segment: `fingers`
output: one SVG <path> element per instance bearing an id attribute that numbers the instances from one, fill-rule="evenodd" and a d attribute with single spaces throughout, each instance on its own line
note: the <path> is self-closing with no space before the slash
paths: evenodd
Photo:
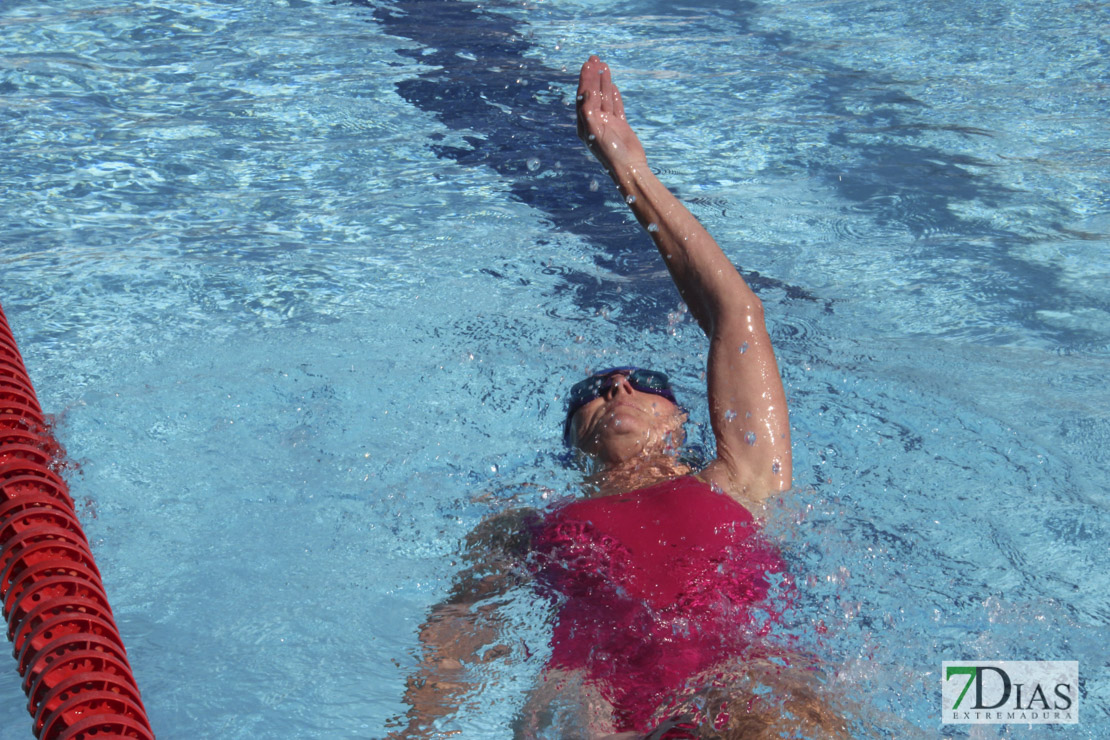
<path id="1" fill-rule="evenodd" d="M 604 113 L 616 113 L 616 108 L 619 104 L 619 93 L 613 83 L 609 67 L 602 62 L 599 71 L 601 108 Z"/>
<path id="2" fill-rule="evenodd" d="M 577 102 L 580 110 L 597 111 L 604 113 L 611 113 L 624 111 L 619 98 L 619 93 L 612 82 L 611 75 L 608 65 L 595 55 L 591 55 L 581 69 L 579 81 Z"/>
<path id="3" fill-rule="evenodd" d="M 625 120 L 625 113 L 623 105 L 623 100 L 620 91 L 610 82 L 612 86 L 612 110 L 614 115 L 621 120 Z"/>
<path id="4" fill-rule="evenodd" d="M 597 133 L 597 127 L 606 125 L 614 119 L 625 121 L 625 114 L 621 94 L 613 83 L 610 68 L 597 56 L 592 54 L 583 65 L 580 74 L 577 98 L 577 135 L 589 146 L 593 147 L 593 133 Z"/>
<path id="5" fill-rule="evenodd" d="M 591 142 L 589 119 L 601 111 L 601 92 L 600 75 L 597 68 L 605 65 L 596 55 L 592 55 L 582 67 L 580 75 L 577 97 L 577 134 L 589 146 Z"/>
<path id="6" fill-rule="evenodd" d="M 584 63 L 581 69 L 578 90 L 578 101 L 580 104 L 590 97 L 588 93 L 600 91 L 598 68 L 604 64 L 597 55 L 591 55 L 588 60 Z"/>
<path id="7" fill-rule="evenodd" d="M 578 135 L 585 140 L 587 124 L 587 120 L 601 109 L 601 88 L 598 67 L 603 64 L 597 56 L 591 56 L 581 69 L 577 96 Z"/>

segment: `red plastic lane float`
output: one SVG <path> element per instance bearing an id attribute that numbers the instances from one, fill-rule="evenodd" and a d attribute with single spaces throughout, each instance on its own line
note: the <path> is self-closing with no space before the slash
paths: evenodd
<path id="1" fill-rule="evenodd" d="M 28 704 L 34 735 L 42 740 L 108 740 L 114 738 L 154 739 L 144 708 L 92 554 L 64 481 L 52 468 L 59 447 L 45 425 L 43 414 L 5 316 L 0 306 L 0 600 Z"/>

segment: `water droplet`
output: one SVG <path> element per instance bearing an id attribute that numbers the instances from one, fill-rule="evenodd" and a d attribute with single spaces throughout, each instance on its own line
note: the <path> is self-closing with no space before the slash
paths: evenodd
<path id="1" fill-rule="evenodd" d="M 631 205 L 632 204 L 636 201 L 636 196 L 634 195 L 628 195 L 625 200 L 627 204 Z"/>
<path id="2" fill-rule="evenodd" d="M 535 172 L 540 166 L 540 162 L 538 158 L 531 158 L 526 161 L 527 170 Z"/>
<path id="3" fill-rule="evenodd" d="M 781 465 L 779 461 L 775 460 L 772 465 L 772 473 L 777 476 L 781 471 Z"/>
<path id="4" fill-rule="evenodd" d="M 748 445 L 755 445 L 757 437 L 754 432 L 749 431 L 749 432 L 745 434 L 745 440 Z"/>
<path id="5" fill-rule="evenodd" d="M 588 137 L 587 137 L 589 141 L 593 141 L 596 140 L 596 136 L 593 134 L 588 134 Z"/>
<path id="6" fill-rule="evenodd" d="M 735 419 L 737 415 L 735 411 L 730 410 L 726 410 L 725 415 L 724 413 L 724 418 L 726 422 L 730 422 Z"/>
<path id="7" fill-rule="evenodd" d="M 647 231 L 653 233 L 658 232 L 659 228 L 657 224 L 653 223 L 649 223 L 647 227 Z"/>
<path id="8" fill-rule="evenodd" d="M 748 350 L 749 346 L 747 342 L 745 342 L 740 345 L 739 350 L 740 353 L 743 354 Z"/>
<path id="9" fill-rule="evenodd" d="M 577 96 L 577 100 L 579 101 L 583 101 L 585 98 L 584 94 L 580 94 Z"/>

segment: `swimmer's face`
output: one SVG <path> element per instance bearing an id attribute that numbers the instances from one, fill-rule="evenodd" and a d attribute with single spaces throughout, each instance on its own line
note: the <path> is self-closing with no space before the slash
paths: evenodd
<path id="1" fill-rule="evenodd" d="M 607 377 L 611 381 L 599 396 L 581 406 L 571 418 L 570 434 L 575 446 L 590 455 L 607 462 L 620 462 L 641 454 L 672 451 L 682 444 L 682 425 L 687 417 L 676 404 L 657 394 L 637 390 L 627 379 L 627 372 L 616 372 Z"/>

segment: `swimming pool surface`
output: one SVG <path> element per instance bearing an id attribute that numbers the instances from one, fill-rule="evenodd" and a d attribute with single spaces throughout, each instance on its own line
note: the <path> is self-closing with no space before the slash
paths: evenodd
<path id="1" fill-rule="evenodd" d="M 415 628 L 450 585 L 463 536 L 487 514 L 574 494 L 578 474 L 559 465 L 563 388 L 589 368 L 632 362 L 669 370 L 685 399 L 699 399 L 705 345 L 651 248 L 573 134 L 573 93 L 578 65 L 595 51 L 609 62 L 655 169 L 707 226 L 763 298 L 792 410 L 796 489 L 780 499 L 766 526 L 783 541 L 803 596 L 781 628 L 839 667 L 842 691 L 929 737 L 1110 737 L 1110 391 L 1110 73 L 1110 5 L 1057 0 L 700 2 L 545 0 L 530 2 L 261 0 L 6 2 L 0 13 L 0 299 L 70 462 L 67 474 L 159 738 L 376 738 L 385 736 L 419 652 Z M 1079 726 L 940 726 L 942 660 L 1079 660 L 1083 691 Z M 511 607 L 518 650 L 487 674 L 456 722 L 464 738 L 502 739 L 545 655 L 545 611 L 521 594 Z M 0 661 L 0 739 L 31 737 L 14 661 Z M 694 441 L 709 437 L 705 402 L 692 403 Z"/>

